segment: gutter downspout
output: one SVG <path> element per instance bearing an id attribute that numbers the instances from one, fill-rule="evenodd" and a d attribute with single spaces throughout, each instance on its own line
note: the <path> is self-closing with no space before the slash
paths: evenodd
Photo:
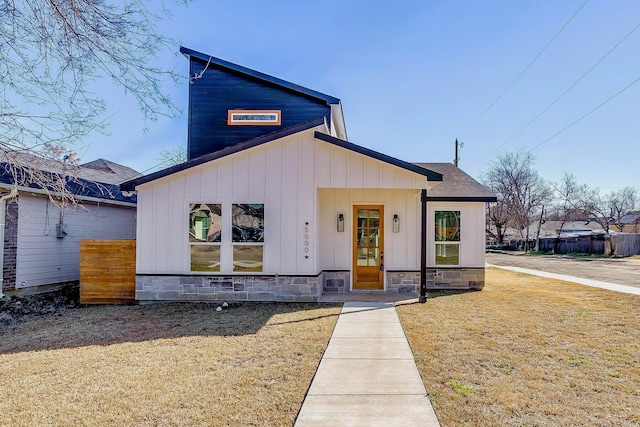
<path id="1" fill-rule="evenodd" d="M 4 279 L 4 273 L 3 269 L 4 265 L 4 242 L 6 219 L 6 200 L 15 197 L 17 194 L 17 188 L 13 187 L 9 193 L 5 195 L 0 197 L 0 299 L 4 297 L 3 291 Z"/>
<path id="2" fill-rule="evenodd" d="M 426 263 L 427 241 L 426 237 L 427 227 L 427 190 L 422 188 L 421 193 L 421 251 L 420 258 L 421 262 L 420 273 L 420 292 L 419 303 L 426 303 Z"/>

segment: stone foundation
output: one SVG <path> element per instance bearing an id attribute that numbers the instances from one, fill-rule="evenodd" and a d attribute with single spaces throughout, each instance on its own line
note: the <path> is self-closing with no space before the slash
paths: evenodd
<path id="1" fill-rule="evenodd" d="M 427 269 L 427 289 L 470 289 L 479 290 L 484 287 L 485 277 L 485 268 L 453 268 L 449 269 Z"/>
<path id="2" fill-rule="evenodd" d="M 390 272 L 386 272 L 386 288 L 388 293 L 414 293 L 419 292 L 420 286 L 420 272 Z"/>
<path id="3" fill-rule="evenodd" d="M 323 293 L 350 293 L 350 271 L 330 271 L 328 272 L 324 272 L 321 274 L 323 286 Z"/>
<path id="4" fill-rule="evenodd" d="M 426 281 L 427 289 L 470 289 L 479 290 L 484 287 L 485 275 L 485 268 L 453 268 L 443 269 L 427 268 L 426 275 Z M 420 272 L 387 272 L 387 292 L 397 292 L 401 293 L 406 292 L 419 292 L 420 288 Z"/>
<path id="5" fill-rule="evenodd" d="M 322 292 L 320 276 L 236 276 L 216 277 L 194 276 L 155 276 L 137 275 L 136 280 L 136 286 L 135 299 L 141 302 L 174 301 L 204 302 L 223 301 L 275 301 L 298 302 L 313 302 L 317 301 Z"/>
<path id="6" fill-rule="evenodd" d="M 322 294 L 350 293 L 350 271 L 327 271 L 315 276 L 223 276 L 217 277 L 195 276 L 152 276 L 140 275 L 136 276 L 136 286 L 135 299 L 141 302 L 174 301 L 190 301 L 195 302 L 218 301 L 272 301 L 295 302 L 316 302 Z M 426 277 L 427 289 L 482 289 L 484 285 L 485 272 L 484 268 L 458 268 L 440 269 L 428 268 Z M 415 271 L 386 271 L 386 293 L 417 293 L 420 289 L 420 273 Z"/>

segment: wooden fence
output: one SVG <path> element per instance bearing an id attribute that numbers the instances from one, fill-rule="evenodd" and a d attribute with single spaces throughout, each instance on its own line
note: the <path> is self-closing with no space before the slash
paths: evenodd
<path id="1" fill-rule="evenodd" d="M 128 304 L 135 303 L 135 240 L 81 240 L 80 245 L 80 303 L 85 304 Z"/>
<path id="2" fill-rule="evenodd" d="M 636 255 L 640 254 L 640 234 L 620 233 L 622 234 L 616 234 L 611 236 L 612 244 L 614 248 L 614 255 L 619 256 L 627 256 Z"/>
<path id="3" fill-rule="evenodd" d="M 563 237 L 557 240 L 556 238 L 540 238 L 540 251 L 553 252 L 561 254 L 576 253 L 599 254 L 604 254 L 604 235 L 585 235 L 587 236 Z"/>

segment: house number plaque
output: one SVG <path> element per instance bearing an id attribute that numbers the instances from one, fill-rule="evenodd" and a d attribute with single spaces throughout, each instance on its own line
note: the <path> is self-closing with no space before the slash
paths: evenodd
<path id="1" fill-rule="evenodd" d="M 304 229 L 304 248 L 303 250 L 305 259 L 309 259 L 310 246 L 309 239 L 310 234 L 310 229 L 309 222 L 305 222 Z"/>

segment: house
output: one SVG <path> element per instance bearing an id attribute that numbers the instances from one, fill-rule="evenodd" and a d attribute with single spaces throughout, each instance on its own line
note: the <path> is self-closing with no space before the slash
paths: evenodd
<path id="1" fill-rule="evenodd" d="M 279 301 L 316 301 L 324 293 L 369 291 L 414 293 L 424 288 L 480 289 L 484 284 L 484 244 L 485 202 L 495 201 L 495 196 L 459 169 L 450 164 L 406 162 L 348 141 L 340 99 L 192 50 L 180 48 L 190 63 L 188 142 L 187 162 L 120 184 L 123 191 L 137 191 L 138 203 L 136 270 L 136 299 L 140 301 L 198 301 L 221 300 Z"/>
<path id="2" fill-rule="evenodd" d="M 136 195 L 126 195 L 119 191 L 117 184 L 138 175 L 133 169 L 102 159 L 78 166 L 68 165 L 18 153 L 21 157 L 20 164 L 29 164 L 31 169 L 21 168 L 5 156 L 0 163 L 0 217 L 4 221 L 0 231 L 0 241 L 4 242 L 1 248 L 0 263 L 2 274 L 1 296 L 3 291 L 61 283 L 79 280 L 79 242 L 83 239 L 135 239 Z M 63 202 L 62 192 L 73 195 L 76 203 Z"/>
<path id="3" fill-rule="evenodd" d="M 640 211 L 631 211 L 626 214 L 619 220 L 622 225 L 622 231 L 616 225 L 612 224 L 611 229 L 618 232 L 639 234 L 640 230 Z"/>

